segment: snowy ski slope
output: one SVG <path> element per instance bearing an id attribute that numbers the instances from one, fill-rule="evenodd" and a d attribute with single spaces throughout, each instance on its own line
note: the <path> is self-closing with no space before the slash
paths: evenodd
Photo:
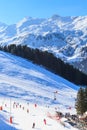
<path id="1" fill-rule="evenodd" d="M 36 124 L 35 129 L 38 130 L 57 130 L 59 129 L 64 130 L 68 130 L 68 129 L 72 130 L 76 129 L 67 124 L 66 125 L 67 127 L 62 126 L 60 123 L 47 117 L 47 112 L 55 113 L 55 108 L 60 111 L 64 113 L 66 112 L 75 113 L 74 104 L 75 104 L 75 100 L 78 88 L 79 87 L 58 76 L 48 71 L 43 68 L 32 63 L 19 57 L 14 56 L 8 53 L 7 53 L 0 51 L 0 104 L 3 108 L 3 110 L 0 110 L 0 130 L 11 130 L 9 129 L 16 130 L 31 130 L 32 128 L 32 123 L 35 122 Z M 54 100 L 54 94 L 57 90 L 56 99 L 58 100 Z M 47 122 L 46 126 L 43 121 L 44 118 L 46 118 Z M 12 115 L 12 125 L 9 121 L 9 119 Z M 21 109 L 19 105 L 17 104 L 21 104 L 22 108 Z M 15 101 L 17 105 L 13 106 Z M 34 106 L 35 102 L 37 105 L 37 107 Z M 27 109 L 29 109 L 29 113 L 28 114 Z M 71 109 L 68 108 L 71 107 Z M 24 106 L 24 111 L 23 109 Z"/>

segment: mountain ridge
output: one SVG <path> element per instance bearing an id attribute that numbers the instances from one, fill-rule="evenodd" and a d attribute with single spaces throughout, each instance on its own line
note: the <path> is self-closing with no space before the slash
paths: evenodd
<path id="1" fill-rule="evenodd" d="M 51 17 L 46 19 L 42 18 L 35 18 L 29 17 L 25 18 L 17 23 L 17 24 L 6 26 L 8 25 L 4 26 L 0 25 L 0 46 L 4 46 L 12 44 L 20 45 L 26 45 L 32 48 L 37 48 L 41 50 L 45 50 L 54 54 L 55 56 L 60 58 L 69 63 L 73 65 L 77 68 L 83 72 L 87 74 L 87 70 L 85 67 L 85 61 L 87 58 L 87 52 L 85 48 L 87 48 L 87 29 L 86 24 L 87 20 L 87 16 L 80 16 L 72 17 L 68 16 L 66 17 L 62 17 L 58 15 L 54 15 Z M 2 28 L 3 27 L 3 30 Z"/>

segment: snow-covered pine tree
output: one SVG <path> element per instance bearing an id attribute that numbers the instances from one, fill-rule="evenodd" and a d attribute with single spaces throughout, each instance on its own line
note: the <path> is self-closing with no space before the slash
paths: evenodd
<path id="1" fill-rule="evenodd" d="M 75 105 L 77 112 L 77 114 L 82 115 L 85 111 L 85 92 L 84 88 L 81 87 L 78 92 L 77 95 L 76 104 Z"/>

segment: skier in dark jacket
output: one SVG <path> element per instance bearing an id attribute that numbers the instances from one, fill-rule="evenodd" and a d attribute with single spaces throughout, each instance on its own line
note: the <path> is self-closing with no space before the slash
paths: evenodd
<path id="1" fill-rule="evenodd" d="M 34 121 L 32 128 L 35 128 L 35 123 Z"/>

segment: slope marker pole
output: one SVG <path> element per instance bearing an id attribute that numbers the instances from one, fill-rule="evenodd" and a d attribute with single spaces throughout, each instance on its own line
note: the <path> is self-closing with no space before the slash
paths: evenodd
<path id="1" fill-rule="evenodd" d="M 10 98 L 10 122 L 12 125 L 12 121 L 11 110 L 11 96 Z"/>

